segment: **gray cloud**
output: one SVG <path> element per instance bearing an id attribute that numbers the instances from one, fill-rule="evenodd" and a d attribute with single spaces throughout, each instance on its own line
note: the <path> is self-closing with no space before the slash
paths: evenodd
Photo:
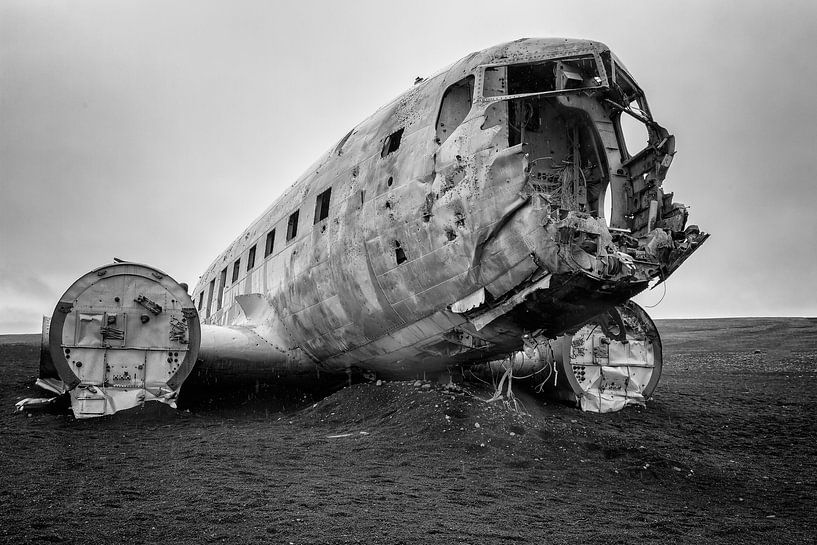
<path id="1" fill-rule="evenodd" d="M 23 296 L 29 295 L 40 296 L 47 296 L 53 293 L 53 288 L 44 280 L 31 270 L 21 270 L 6 266 L 0 265 L 0 293 L 12 293 Z"/>
<path id="2" fill-rule="evenodd" d="M 598 39 L 610 45 L 646 89 L 654 115 L 677 136 L 679 150 L 665 187 L 692 206 L 692 220 L 714 235 L 670 280 L 666 297 L 650 314 L 657 316 L 817 314 L 817 296 L 812 288 L 817 272 L 817 259 L 809 237 L 817 231 L 817 189 L 811 173 L 817 139 L 817 116 L 812 97 L 817 71 L 809 45 L 817 33 L 817 3 L 802 1 L 772 6 L 761 2 L 514 2 L 498 24 L 495 3 L 418 1 L 410 6 L 370 1 L 280 3 L 248 0 L 239 6 L 226 2 L 75 1 L 68 3 L 13 0 L 0 3 L 0 71 L 3 75 L 0 115 L 0 249 L 3 303 L 12 306 L 39 305 L 44 314 L 74 279 L 117 256 L 149 263 L 192 285 L 209 262 L 324 151 L 353 126 L 408 87 L 417 75 L 427 75 L 474 50 L 525 36 L 566 36 Z M 40 321 L 33 314 L 23 320 L 26 330 L 38 330 Z M 28 296 L 26 301 L 9 299 L 17 291 Z"/>

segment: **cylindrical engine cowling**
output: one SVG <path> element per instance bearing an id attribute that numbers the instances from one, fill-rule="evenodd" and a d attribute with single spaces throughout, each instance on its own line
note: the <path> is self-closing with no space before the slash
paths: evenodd
<path id="1" fill-rule="evenodd" d="M 161 401 L 174 406 L 179 389 L 197 361 L 201 334 L 198 314 L 186 288 L 161 271 L 145 265 L 124 262 L 111 264 L 91 271 L 74 282 L 60 299 L 53 313 L 48 334 L 50 355 L 59 376 L 70 392 L 74 414 L 78 418 L 100 416 L 140 405 L 151 400 Z"/>
<path id="2" fill-rule="evenodd" d="M 662 346 L 657 328 L 643 309 L 630 300 L 591 320 L 574 333 L 563 335 L 553 340 L 530 336 L 523 338 L 525 350 L 513 354 L 507 359 L 490 362 L 483 368 L 494 375 L 507 373 L 515 380 L 523 380 L 535 386 L 538 392 L 549 391 L 561 399 L 578 403 L 582 410 L 594 412 L 607 412 L 616 411 L 630 404 L 641 404 L 651 396 L 660 378 L 662 367 Z"/>
<path id="3" fill-rule="evenodd" d="M 624 304 L 617 306 L 607 314 L 591 320 L 572 335 L 565 335 L 551 342 L 559 374 L 557 386 L 561 395 L 577 401 L 584 411 L 607 412 L 618 410 L 629 404 L 641 404 L 651 396 L 659 381 L 662 369 L 662 344 L 655 324 L 641 307 L 631 300 Z"/>
<path id="4" fill-rule="evenodd" d="M 204 378 L 208 382 L 217 382 L 225 380 L 268 380 L 285 376 L 297 376 L 307 374 L 315 374 L 317 368 L 314 361 L 307 358 L 300 360 L 293 358 L 293 351 L 288 352 L 257 333 L 253 329 L 242 326 L 223 326 L 203 324 L 201 328 L 202 332 L 202 339 L 197 370 L 197 378 Z"/>

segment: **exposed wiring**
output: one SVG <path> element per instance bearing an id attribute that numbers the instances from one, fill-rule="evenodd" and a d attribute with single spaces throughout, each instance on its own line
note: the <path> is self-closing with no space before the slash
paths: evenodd
<path id="1" fill-rule="evenodd" d="M 474 378 L 487 385 L 491 385 L 488 382 L 475 375 L 471 369 L 468 369 L 469 374 Z"/>
<path id="2" fill-rule="evenodd" d="M 658 306 L 663 300 L 665 296 L 667 291 L 666 288 L 666 279 L 662 278 L 661 282 L 663 286 L 663 293 L 661 297 L 658 302 L 653 305 L 642 305 L 646 308 L 654 308 Z"/>

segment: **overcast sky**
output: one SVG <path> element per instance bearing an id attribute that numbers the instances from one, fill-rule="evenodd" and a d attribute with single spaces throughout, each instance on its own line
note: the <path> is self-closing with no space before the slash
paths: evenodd
<path id="1" fill-rule="evenodd" d="M 152 265 L 193 286 L 208 264 L 324 151 L 369 114 L 412 85 L 416 76 L 428 75 L 475 50 L 523 37 L 577 37 L 605 41 L 624 62 L 645 90 L 655 118 L 676 135 L 678 152 L 664 186 L 691 207 L 691 220 L 713 236 L 669 281 L 663 301 L 649 311 L 654 317 L 817 316 L 817 187 L 813 164 L 817 157 L 817 62 L 817 2 L 542 2 L 394 2 L 148 1 L 0 1 L 0 333 L 39 332 L 41 318 L 78 276 L 117 257 Z M 664 291 L 661 287 L 638 298 L 644 305 L 658 304 Z"/>

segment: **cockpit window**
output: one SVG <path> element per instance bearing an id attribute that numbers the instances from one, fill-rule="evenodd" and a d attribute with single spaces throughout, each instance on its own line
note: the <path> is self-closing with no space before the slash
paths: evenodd
<path id="1" fill-rule="evenodd" d="M 451 134 L 464 120 L 471 108 L 474 84 L 475 77 L 471 75 L 449 86 L 444 93 L 436 126 L 436 133 L 438 143 L 442 144 Z"/>
<path id="2" fill-rule="evenodd" d="M 532 63 L 490 67 L 485 69 L 482 95 L 486 97 L 491 97 L 538 93 L 561 92 L 567 90 L 599 88 L 603 83 L 595 58 L 590 56 L 572 59 L 554 60 Z"/>
<path id="3" fill-rule="evenodd" d="M 616 64 L 612 97 L 614 102 L 620 110 L 618 115 L 619 133 L 619 146 L 627 159 L 642 150 L 649 144 L 650 134 L 647 124 L 652 118 L 644 94 L 624 69 Z"/>
<path id="4" fill-rule="evenodd" d="M 620 143 L 620 146 L 627 151 L 627 156 L 631 156 L 636 154 L 647 146 L 649 142 L 649 132 L 646 125 L 641 121 L 626 113 L 621 113 L 619 121 L 624 142 Z M 645 117 L 639 106 L 638 101 L 634 100 L 628 106 L 628 110 Z"/>

